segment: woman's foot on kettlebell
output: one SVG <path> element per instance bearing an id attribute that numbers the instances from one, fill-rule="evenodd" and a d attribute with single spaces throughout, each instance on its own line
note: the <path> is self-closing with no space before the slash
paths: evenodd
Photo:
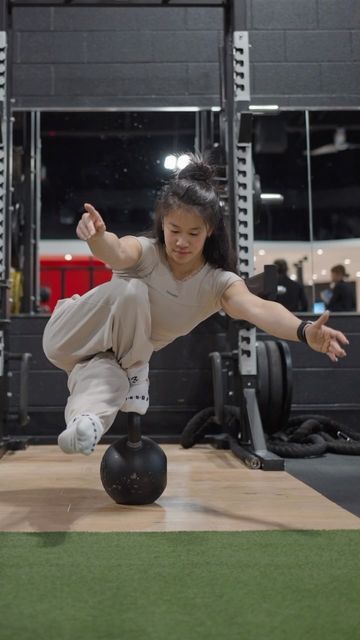
<path id="1" fill-rule="evenodd" d="M 148 364 L 138 367 L 132 367 L 125 371 L 128 377 L 130 386 L 123 405 L 120 410 L 123 412 L 132 412 L 144 415 L 147 411 L 149 407 L 149 381 L 148 377 L 149 369 L 149 365 Z"/>
<path id="2" fill-rule="evenodd" d="M 102 437 L 104 431 L 100 420 L 95 414 L 89 413 L 83 413 L 72 418 L 67 427 L 58 437 L 58 444 L 64 453 L 81 453 L 85 455 L 90 455 L 95 449 L 96 445 Z"/>

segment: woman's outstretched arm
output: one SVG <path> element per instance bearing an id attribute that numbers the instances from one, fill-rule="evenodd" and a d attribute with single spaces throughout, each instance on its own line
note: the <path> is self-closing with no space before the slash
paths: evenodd
<path id="1" fill-rule="evenodd" d="M 252 294 L 247 288 L 244 282 L 240 281 L 231 285 L 225 292 L 221 301 L 223 310 L 232 318 L 244 320 L 264 331 L 278 338 L 295 341 L 299 340 L 297 333 L 301 320 L 294 315 L 281 304 L 271 301 L 264 300 Z M 349 344 L 345 335 L 341 332 L 325 326 L 329 316 L 329 312 L 325 312 L 314 322 L 305 326 L 306 341 L 312 349 L 327 354 L 331 360 L 335 362 L 346 355 L 343 345 Z"/>
<path id="2" fill-rule="evenodd" d="M 106 226 L 99 212 L 90 204 L 86 203 L 84 206 L 85 210 L 77 226 L 76 232 L 79 239 L 86 241 L 93 255 L 109 265 L 114 269 L 120 269 L 129 268 L 135 265 L 140 259 L 142 252 L 142 248 L 140 242 L 133 236 L 127 236 L 119 238 L 114 234 L 106 231 Z"/>

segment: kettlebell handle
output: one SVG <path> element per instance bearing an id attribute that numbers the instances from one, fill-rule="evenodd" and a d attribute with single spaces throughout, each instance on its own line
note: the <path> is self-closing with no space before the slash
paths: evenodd
<path id="1" fill-rule="evenodd" d="M 133 412 L 128 412 L 128 421 L 127 425 L 128 429 L 128 436 L 127 445 L 132 448 L 139 448 L 142 446 L 141 435 L 141 426 L 140 415 Z"/>

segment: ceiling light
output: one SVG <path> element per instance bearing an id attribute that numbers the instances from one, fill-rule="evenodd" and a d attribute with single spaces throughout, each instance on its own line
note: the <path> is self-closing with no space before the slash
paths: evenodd
<path id="1" fill-rule="evenodd" d="M 278 203 L 283 203 L 285 197 L 281 194 L 275 193 L 262 193 L 260 196 L 262 202 L 270 202 L 275 204 Z"/>
<path id="2" fill-rule="evenodd" d="M 175 170 L 177 165 L 177 159 L 175 155 L 169 155 L 165 157 L 164 164 L 164 168 L 170 170 Z"/>
<path id="3" fill-rule="evenodd" d="M 185 154 L 182 154 L 177 160 L 177 168 L 181 170 L 182 169 L 186 167 L 189 164 L 190 160 L 189 156 Z"/>
<path id="4" fill-rule="evenodd" d="M 249 111 L 261 111 L 277 111 L 279 110 L 279 106 L 278 105 L 274 105 L 268 104 L 270 105 L 249 105 L 249 108 L 248 106 Z"/>

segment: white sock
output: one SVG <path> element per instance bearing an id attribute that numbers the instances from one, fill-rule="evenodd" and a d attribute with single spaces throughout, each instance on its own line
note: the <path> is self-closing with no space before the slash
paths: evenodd
<path id="1" fill-rule="evenodd" d="M 64 453 L 81 453 L 85 455 L 90 455 L 95 449 L 96 444 L 99 442 L 104 431 L 99 418 L 95 414 L 89 413 L 81 413 L 73 418 L 69 423 L 64 431 L 58 436 L 58 444 Z"/>
<path id="2" fill-rule="evenodd" d="M 125 371 L 128 377 L 130 386 L 124 403 L 120 410 L 124 412 L 134 412 L 143 415 L 147 412 L 149 405 L 149 381 L 148 377 L 149 369 L 149 365 L 145 364 L 138 367 L 132 367 L 126 370 Z"/>

